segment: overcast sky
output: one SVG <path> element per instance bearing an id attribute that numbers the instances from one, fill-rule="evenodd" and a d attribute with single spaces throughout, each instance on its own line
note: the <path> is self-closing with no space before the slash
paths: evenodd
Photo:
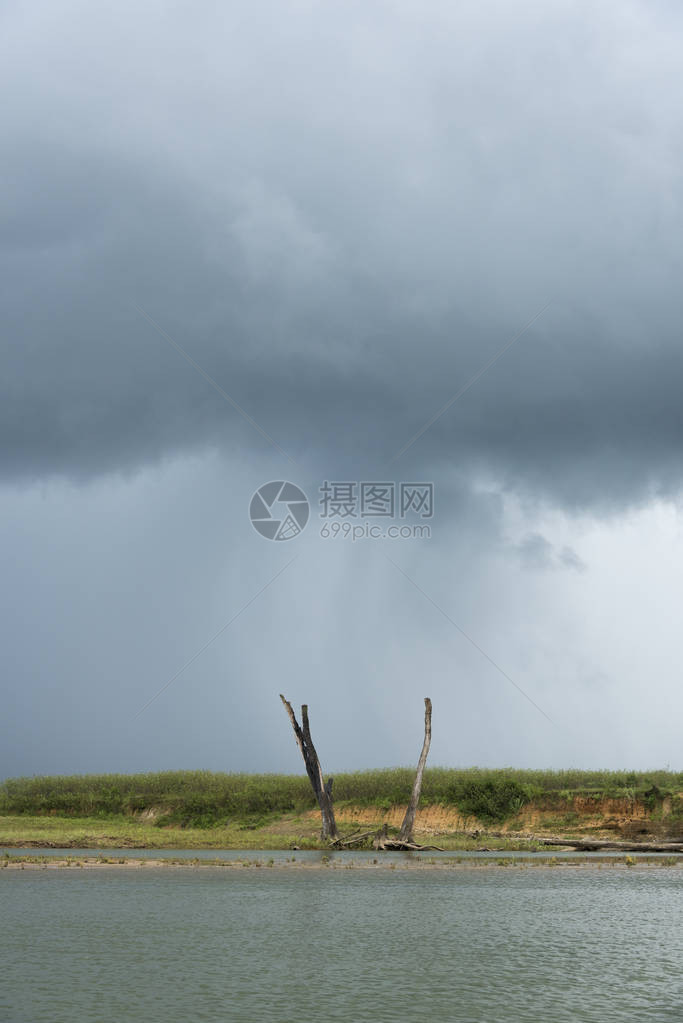
<path id="1" fill-rule="evenodd" d="M 1 275 L 3 323 L 0 371 L 0 558 L 2 565 L 0 775 L 196 768 L 299 772 L 303 769 L 278 693 L 308 706 L 322 765 L 332 771 L 415 762 L 422 742 L 423 696 L 434 700 L 433 764 L 683 769 L 680 740 L 683 546 L 683 343 L 681 332 L 683 205 L 683 15 L 669 2 L 399 2 L 50 3 L 0 7 Z M 318 489 L 324 481 L 434 482 L 431 539 L 322 538 Z M 253 491 L 270 480 L 291 480 L 309 496 L 311 517 L 301 535 L 283 542 L 264 540 L 248 520 Z M 448 408 L 398 458 L 397 453 L 447 404 Z"/>

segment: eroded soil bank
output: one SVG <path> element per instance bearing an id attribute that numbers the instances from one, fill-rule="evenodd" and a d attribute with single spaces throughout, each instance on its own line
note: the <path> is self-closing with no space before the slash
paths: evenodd
<path id="1" fill-rule="evenodd" d="M 455 808 L 438 805 L 424 806 L 419 811 L 416 831 L 431 838 L 455 834 L 498 834 L 512 837 L 526 835 L 546 837 L 644 838 L 667 838 L 683 841 L 683 792 L 673 797 L 667 796 L 659 802 L 625 798 L 608 798 L 574 795 L 566 799 L 548 798 L 531 802 L 507 820 L 495 823 L 464 815 Z M 405 811 L 405 805 L 397 805 L 385 811 L 370 807 L 345 807 L 336 811 L 338 823 L 400 827 Z"/>
<path id="2" fill-rule="evenodd" d="M 603 840 L 653 843 L 683 841 L 683 800 L 679 794 L 659 800 L 593 797 L 584 795 L 538 800 L 528 803 L 512 816 L 496 821 L 463 814 L 454 807 L 435 804 L 421 806 L 416 820 L 415 837 L 422 844 L 434 844 L 448 850 L 474 850 L 482 848 L 508 850 L 533 848 L 546 839 Z M 0 816 L 0 848 L 66 848 L 269 849 L 325 849 L 319 840 L 320 820 L 318 812 L 275 814 L 257 820 L 237 819 L 206 828 L 168 824 L 150 809 L 143 814 L 102 817 L 58 816 L 54 814 Z M 405 812 L 403 803 L 385 808 L 340 804 L 335 811 L 342 836 L 384 827 L 399 828 Z"/>

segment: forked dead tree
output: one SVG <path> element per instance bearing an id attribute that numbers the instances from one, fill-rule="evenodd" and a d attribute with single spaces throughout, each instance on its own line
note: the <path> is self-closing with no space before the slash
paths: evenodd
<path id="1" fill-rule="evenodd" d="M 325 782 L 319 760 L 311 737 L 307 705 L 302 705 L 301 711 L 302 725 L 298 723 L 291 704 L 280 694 L 281 699 L 290 719 L 294 732 L 297 744 L 303 757 L 307 773 L 320 808 L 322 820 L 321 839 L 336 843 L 339 839 L 333 808 L 332 792 L 333 778 Z"/>

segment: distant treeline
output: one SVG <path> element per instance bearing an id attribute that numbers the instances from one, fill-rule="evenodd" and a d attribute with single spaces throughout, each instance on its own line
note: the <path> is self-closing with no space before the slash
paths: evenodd
<path id="1" fill-rule="evenodd" d="M 169 771 L 160 773 L 59 776 L 10 779 L 0 783 L 0 814 L 107 816 L 155 811 L 157 824 L 174 823 L 196 826 L 210 826 L 232 820 L 259 822 L 272 815 L 301 812 L 316 807 L 308 777 L 268 774 L 261 775 L 216 773 L 205 771 Z M 598 798 L 617 797 L 648 800 L 653 806 L 667 794 L 683 791 L 683 774 L 659 770 L 644 772 L 608 771 L 428 768 L 424 774 L 421 804 L 439 804 L 458 808 L 462 813 L 486 821 L 502 820 L 515 814 L 528 802 L 546 800 L 556 805 L 579 794 Z M 381 809 L 408 802 L 415 769 L 395 768 L 340 774 L 334 780 L 335 805 L 371 806 Z"/>

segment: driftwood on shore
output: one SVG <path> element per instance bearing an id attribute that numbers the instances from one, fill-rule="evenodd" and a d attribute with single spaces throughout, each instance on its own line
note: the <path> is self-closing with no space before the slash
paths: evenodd
<path id="1" fill-rule="evenodd" d="M 534 838 L 533 841 L 545 846 L 571 848 L 576 850 L 589 852 L 598 851 L 649 852 L 660 852 L 683 853 L 683 842 L 648 842 L 636 841 L 626 842 L 592 839 L 584 839 L 574 840 L 563 838 Z"/>
<path id="2" fill-rule="evenodd" d="M 432 845 L 422 845 L 415 843 L 412 837 L 408 840 L 403 840 L 399 834 L 398 838 L 391 838 L 388 834 L 388 827 L 386 825 L 374 836 L 373 843 L 373 848 L 382 851 L 445 851 L 439 847 Z"/>
<path id="3" fill-rule="evenodd" d="M 361 846 L 371 840 L 373 849 L 377 851 L 445 851 L 439 847 L 431 845 L 420 845 L 412 841 L 405 842 L 399 838 L 393 838 L 388 835 L 388 827 L 386 823 L 380 830 L 373 829 L 365 832 L 352 834 L 343 839 L 338 839 L 334 844 L 336 848 L 341 849 Z"/>

